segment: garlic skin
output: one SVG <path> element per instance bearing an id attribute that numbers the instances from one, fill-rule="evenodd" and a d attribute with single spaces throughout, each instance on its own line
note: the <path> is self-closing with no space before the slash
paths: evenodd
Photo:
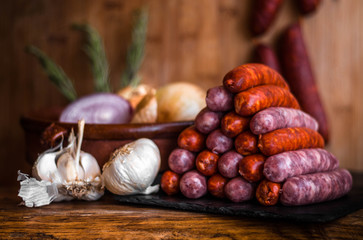
<path id="1" fill-rule="evenodd" d="M 111 192 L 118 195 L 149 194 L 159 191 L 159 185 L 151 186 L 159 171 L 161 162 L 160 152 L 156 144 L 151 139 L 142 138 L 130 143 L 129 143 L 118 149 L 114 152 L 107 163 L 103 167 L 102 179 L 105 187 Z"/>

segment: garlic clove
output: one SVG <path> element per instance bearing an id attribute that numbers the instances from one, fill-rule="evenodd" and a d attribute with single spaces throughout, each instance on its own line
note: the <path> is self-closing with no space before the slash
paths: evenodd
<path id="1" fill-rule="evenodd" d="M 75 161 L 76 161 L 73 157 L 73 156 L 70 152 L 66 152 L 62 154 L 61 154 L 57 160 L 57 165 L 58 171 L 61 176 L 63 180 L 63 183 L 73 182 L 74 181 L 79 180 L 84 178 L 84 172 L 82 168 L 77 169 Z"/>
<path id="2" fill-rule="evenodd" d="M 101 171 L 97 161 L 91 154 L 87 153 L 82 151 L 81 154 L 80 163 L 84 172 L 84 177 L 82 178 L 86 181 L 91 181 L 101 176 Z"/>
<path id="3" fill-rule="evenodd" d="M 53 148 L 49 149 L 40 155 L 35 162 L 32 169 L 32 176 L 38 180 L 43 180 L 56 183 L 61 183 L 62 179 L 59 173 L 56 165 L 55 160 L 58 154 L 59 154 L 63 151 L 62 148 L 63 140 L 59 145 Z"/>

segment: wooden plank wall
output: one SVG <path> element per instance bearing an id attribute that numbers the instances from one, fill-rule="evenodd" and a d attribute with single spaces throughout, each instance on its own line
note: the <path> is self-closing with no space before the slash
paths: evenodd
<path id="1" fill-rule="evenodd" d="M 87 22 L 97 29 L 103 37 L 111 70 L 111 80 L 114 91 L 118 88 L 120 74 L 123 68 L 127 45 L 130 39 L 132 11 L 147 3 L 150 15 L 145 58 L 141 71 L 143 81 L 159 86 L 168 82 L 179 81 L 197 82 L 205 89 L 220 84 L 224 74 L 233 67 L 248 62 L 253 44 L 258 41 L 273 44 L 280 33 L 287 25 L 299 19 L 302 23 L 306 42 L 313 65 L 321 95 L 327 111 L 332 131 L 331 141 L 328 147 L 341 161 L 341 166 L 354 170 L 363 171 L 363 106 L 362 102 L 363 82 L 360 72 L 363 59 L 362 35 L 363 9 L 363 1 L 357 0 L 344 1 L 340 0 L 325 0 L 316 14 L 302 18 L 295 9 L 292 0 L 286 0 L 274 25 L 268 33 L 257 39 L 252 39 L 248 31 L 248 18 L 252 1 L 228 0 L 153 0 L 149 1 L 137 0 L 52 0 L 14 0 L 0 2 L 0 98 L 2 109 L 0 121 L 0 184 L 15 184 L 17 169 L 29 172 L 31 168 L 24 162 L 24 136 L 19 124 L 19 117 L 24 113 L 37 108 L 64 104 L 68 103 L 49 82 L 34 58 L 24 53 L 24 47 L 30 43 L 38 46 L 52 57 L 74 81 L 79 95 L 85 95 L 93 91 L 90 71 L 86 56 L 81 50 L 83 39 L 79 33 L 70 29 L 70 24 Z"/>

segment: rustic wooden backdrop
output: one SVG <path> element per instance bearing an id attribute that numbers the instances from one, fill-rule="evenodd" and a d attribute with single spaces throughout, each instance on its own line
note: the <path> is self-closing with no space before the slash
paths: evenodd
<path id="1" fill-rule="evenodd" d="M 174 81 L 186 81 L 199 83 L 204 89 L 221 84 L 221 78 L 228 70 L 249 60 L 253 44 L 258 41 L 272 44 L 287 25 L 299 19 L 302 23 L 306 42 L 318 83 L 319 89 L 328 114 L 332 131 L 331 141 L 328 147 L 341 161 L 341 166 L 352 170 L 363 171 L 363 81 L 361 75 L 363 59 L 363 0 L 324 0 L 319 10 L 313 15 L 302 18 L 295 9 L 292 0 L 286 0 L 272 29 L 262 37 L 253 40 L 248 32 L 248 19 L 252 0 L 153 0 L 149 1 L 135 0 L 131 1 L 123 0 L 9 0 L 0 2 L 0 100 L 2 111 L 0 122 L 0 184 L 16 184 L 16 170 L 30 172 L 30 166 L 24 162 L 24 136 L 18 120 L 20 115 L 37 108 L 68 103 L 47 79 L 35 59 L 24 52 L 24 47 L 29 44 L 34 44 L 50 55 L 74 81 L 79 95 L 85 95 L 93 91 L 89 66 L 85 54 L 81 51 L 83 39 L 80 33 L 70 29 L 72 23 L 90 23 L 103 37 L 110 66 L 113 90 L 118 89 L 120 73 L 124 67 L 126 48 L 130 40 L 132 11 L 141 6 L 148 5 L 149 11 L 149 30 L 147 35 L 146 56 L 141 71 L 144 81 L 157 86 Z"/>

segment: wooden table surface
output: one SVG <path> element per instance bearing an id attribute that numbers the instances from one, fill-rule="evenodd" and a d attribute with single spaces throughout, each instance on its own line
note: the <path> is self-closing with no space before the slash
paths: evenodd
<path id="1" fill-rule="evenodd" d="M 17 198 L 17 188 L 0 188 L 0 239 L 122 239 L 242 239 L 363 239 L 363 209 L 331 222 L 318 224 L 298 223 L 286 221 L 216 215 L 210 214 L 188 212 L 131 205 L 121 205 L 109 195 L 105 195 L 100 201 L 94 202 L 72 201 L 73 202 L 55 203 L 39 208 L 28 208 L 24 206 L 19 206 L 20 198 Z"/>

